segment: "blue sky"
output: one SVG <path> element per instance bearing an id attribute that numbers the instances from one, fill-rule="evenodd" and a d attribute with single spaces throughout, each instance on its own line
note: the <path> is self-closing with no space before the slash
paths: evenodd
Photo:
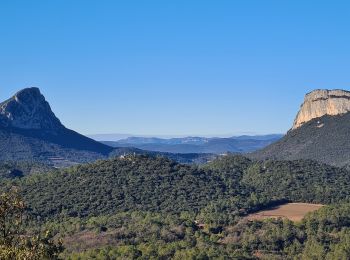
<path id="1" fill-rule="evenodd" d="M 277 1 L 244 0 L 238 1 L 175 0 L 75 1 L 62 0 L 42 1 L 1 0 L 0 7 L 0 99 L 6 99 L 19 89 L 31 86 L 39 87 L 50 103 L 55 113 L 66 126 L 86 134 L 105 133 L 126 133 L 150 135 L 213 135 L 251 133 L 278 133 L 285 132 L 290 128 L 305 93 L 317 88 L 350 88 L 350 33 L 350 1 L 295 0 Z"/>

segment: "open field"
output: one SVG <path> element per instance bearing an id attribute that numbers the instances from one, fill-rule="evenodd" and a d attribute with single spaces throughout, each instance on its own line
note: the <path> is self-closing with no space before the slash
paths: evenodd
<path id="1" fill-rule="evenodd" d="M 323 206 L 323 205 L 319 204 L 299 203 L 288 203 L 286 204 L 285 204 L 268 209 L 251 214 L 247 216 L 248 221 L 249 220 L 260 220 L 270 218 L 286 218 L 292 221 L 298 221 L 302 220 L 305 215 L 310 212 L 317 210 Z"/>

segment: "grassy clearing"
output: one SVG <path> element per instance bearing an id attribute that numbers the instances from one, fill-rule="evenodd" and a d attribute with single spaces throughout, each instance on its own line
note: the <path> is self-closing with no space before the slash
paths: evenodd
<path id="1" fill-rule="evenodd" d="M 270 218 L 284 218 L 288 219 L 292 221 L 301 221 L 306 214 L 310 212 L 312 212 L 319 209 L 320 208 L 324 206 L 320 204 L 300 203 L 288 203 L 282 205 L 271 208 L 254 213 L 247 216 L 248 221 L 249 220 L 260 220 Z"/>

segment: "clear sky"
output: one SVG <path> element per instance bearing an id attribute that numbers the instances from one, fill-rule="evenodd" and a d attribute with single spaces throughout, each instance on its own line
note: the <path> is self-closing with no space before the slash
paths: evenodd
<path id="1" fill-rule="evenodd" d="M 107 1 L 69 0 L 31 0 L 0 0 L 0 99 L 5 99 L 24 87 L 35 86 L 40 88 L 56 114 L 66 126 L 85 134 L 108 133 L 126 133 L 152 135 L 211 135 L 253 133 L 281 133 L 289 129 L 306 92 L 319 88 L 350 88 L 350 1 L 296 0 L 257 1 L 247 0 L 124 0 Z"/>

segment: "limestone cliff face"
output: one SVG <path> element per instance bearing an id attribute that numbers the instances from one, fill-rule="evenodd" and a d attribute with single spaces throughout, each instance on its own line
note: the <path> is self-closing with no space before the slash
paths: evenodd
<path id="1" fill-rule="evenodd" d="M 294 122 L 292 129 L 296 129 L 305 123 L 315 118 L 321 117 L 325 115 L 337 115 L 344 114 L 350 111 L 350 92 L 343 90 L 314 90 L 306 95 L 305 99 L 297 116 Z"/>
<path id="2" fill-rule="evenodd" d="M 38 88 L 26 88 L 16 93 L 13 97 L 2 103 L 0 103 L 0 125 L 7 127 L 12 127 L 26 129 L 35 129 L 54 130 L 64 128 L 60 121 L 54 114 L 51 109 L 49 103 L 45 99 Z"/>

